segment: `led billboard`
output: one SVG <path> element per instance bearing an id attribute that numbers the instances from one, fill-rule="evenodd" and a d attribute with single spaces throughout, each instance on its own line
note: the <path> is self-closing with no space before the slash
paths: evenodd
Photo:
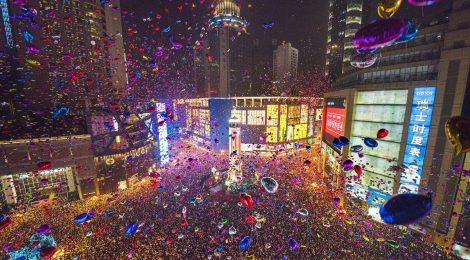
<path id="1" fill-rule="evenodd" d="M 169 156 L 168 141 L 167 136 L 168 138 L 167 129 L 167 123 L 163 122 L 165 121 L 163 115 L 162 117 L 162 113 L 166 111 L 166 107 L 165 103 L 157 103 L 156 106 L 158 114 L 157 113 L 158 129 L 159 148 L 160 150 L 160 162 L 162 166 L 167 164 L 169 161 Z"/>
<path id="2" fill-rule="evenodd" d="M 404 164 L 407 168 L 401 178 L 400 183 L 399 193 L 417 193 L 421 178 L 424 162 L 432 116 L 436 91 L 436 87 L 420 87 L 414 89 L 413 101 L 411 110 L 407 142 L 404 158 Z"/>
<path id="3" fill-rule="evenodd" d="M 344 135 L 344 131 L 346 108 L 346 98 L 327 98 L 326 103 L 324 108 L 323 119 L 324 119 L 323 124 L 323 140 L 328 143 L 331 147 L 335 147 L 332 144 L 333 139 Z"/>

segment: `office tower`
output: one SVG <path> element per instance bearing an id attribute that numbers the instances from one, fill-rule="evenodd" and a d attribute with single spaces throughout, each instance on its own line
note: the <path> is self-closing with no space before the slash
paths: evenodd
<path id="1" fill-rule="evenodd" d="M 14 59 L 16 51 L 14 47 L 13 34 L 11 24 L 9 2 L 5 0 L 1 0 L 0 3 L 0 80 L 2 86 L 0 89 L 1 100 L 0 101 L 0 119 L 3 123 L 0 128 L 3 128 L 0 135 L 8 134 L 9 130 L 4 128 L 4 124 L 11 119 L 11 117 L 15 112 L 15 108 L 13 105 L 16 103 L 20 103 L 22 97 L 24 97 L 24 93 L 20 92 L 17 87 L 19 75 L 16 69 L 16 59 Z M 14 102 L 15 99 L 18 102 Z"/>
<path id="2" fill-rule="evenodd" d="M 205 54 L 205 49 L 204 47 L 200 47 L 193 50 L 193 57 L 194 81 L 196 92 L 197 97 L 203 97 L 207 96 L 206 89 L 207 91 L 206 82 L 206 65 L 209 63 L 206 61 Z"/>
<path id="3" fill-rule="evenodd" d="M 362 25 L 368 22 L 370 4 L 364 5 L 362 0 L 330 0 L 329 5 L 329 15 L 327 40 L 326 63 L 326 67 L 325 74 L 334 82 L 342 73 L 352 69 L 349 63 L 351 56 L 355 51 L 352 41 L 355 33 L 360 29 Z"/>
<path id="4" fill-rule="evenodd" d="M 112 0 L 108 1 L 99 1 L 101 5 L 101 9 L 104 13 L 104 21 L 102 24 L 105 35 L 105 46 L 107 66 L 107 73 L 110 78 L 109 86 L 113 89 L 114 98 L 119 99 L 123 98 L 128 82 L 125 53 L 124 49 L 121 14 L 120 0 Z"/>
<path id="5" fill-rule="evenodd" d="M 273 60 L 273 65 L 274 81 L 280 81 L 287 78 L 296 77 L 298 68 L 298 57 L 299 53 L 296 48 L 292 47 L 291 43 L 283 43 L 277 47 L 278 48 L 274 51 Z"/>

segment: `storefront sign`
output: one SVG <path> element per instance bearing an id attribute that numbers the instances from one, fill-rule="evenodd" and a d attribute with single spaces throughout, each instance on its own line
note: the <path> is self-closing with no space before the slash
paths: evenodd
<path id="1" fill-rule="evenodd" d="M 326 125 L 325 132 L 331 135 L 336 138 L 341 137 L 344 133 L 344 127 L 345 111 L 344 109 L 336 108 L 327 108 L 326 117 Z"/>
<path id="2" fill-rule="evenodd" d="M 329 98 L 324 102 L 326 102 L 323 113 L 323 120 L 322 139 L 339 154 L 341 151 L 333 146 L 332 143 L 334 139 L 344 135 L 344 130 L 346 110 L 346 98 Z"/>
<path id="3" fill-rule="evenodd" d="M 433 111 L 436 88 L 434 87 L 421 87 L 419 88 L 415 88 L 414 93 L 409 126 L 407 141 L 404 158 L 404 164 L 407 168 L 400 181 L 399 193 L 417 193 L 418 191 L 422 173 L 429 134 Z"/>

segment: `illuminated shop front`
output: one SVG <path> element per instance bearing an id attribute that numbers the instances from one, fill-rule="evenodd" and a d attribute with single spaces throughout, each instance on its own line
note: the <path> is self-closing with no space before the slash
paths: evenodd
<path id="1" fill-rule="evenodd" d="M 206 141 L 210 141 L 211 132 L 210 122 L 209 99 L 195 99 L 191 100 L 187 100 L 186 113 L 186 125 L 187 131 L 191 133 L 192 139 L 199 143 L 203 143 Z"/>
<path id="2" fill-rule="evenodd" d="M 95 162 L 98 173 L 98 177 L 96 181 L 98 187 L 97 194 L 104 194 L 131 187 L 135 180 L 146 175 L 148 169 L 151 165 L 156 164 L 160 167 L 168 163 L 170 158 L 168 136 L 169 138 L 169 127 L 172 123 L 174 118 L 170 119 L 172 106 L 160 101 L 158 102 L 151 102 L 140 105 L 143 112 L 119 117 L 106 115 L 99 117 L 95 117 L 92 121 L 92 128 L 94 131 L 95 156 Z"/>
<path id="3" fill-rule="evenodd" d="M 332 145 L 333 139 L 345 135 L 345 124 L 346 110 L 347 106 L 345 97 L 330 97 L 325 100 L 325 105 L 323 110 L 323 114 L 322 145 L 322 165 L 323 177 L 329 178 L 335 184 L 336 188 L 340 188 L 343 184 L 344 180 L 342 167 L 340 163 L 342 156 L 342 148 L 336 147 Z"/>
<path id="4" fill-rule="evenodd" d="M 378 219 L 377 210 L 391 195 L 402 192 L 408 192 L 417 193 L 420 184 L 433 110 L 436 87 L 411 87 L 401 89 L 377 90 L 350 89 L 329 93 L 325 101 L 324 114 L 322 151 L 324 167 L 324 176 L 332 175 L 333 184 L 343 180 L 333 178 L 338 175 L 344 176 L 346 189 L 351 195 L 367 204 L 367 212 L 373 217 Z M 361 166 L 362 172 L 360 177 L 354 170 L 343 172 L 340 162 L 350 158 L 355 164 Z M 332 145 L 333 139 L 345 135 L 350 141 L 349 146 L 337 147 Z M 364 142 L 364 138 L 373 138 L 378 142 L 378 146 L 374 148 L 368 147 Z M 390 133 L 384 138 L 377 138 L 377 132 L 381 129 L 386 129 Z M 351 152 L 350 147 L 361 145 L 364 149 L 359 153 Z"/>
<path id="5" fill-rule="evenodd" d="M 272 151 L 293 148 L 300 145 L 312 144 L 320 140 L 321 115 L 316 115 L 321 111 L 322 99 L 306 98 L 262 97 L 235 97 L 233 98 L 216 98 L 187 100 L 187 130 L 195 141 L 202 144 L 211 144 L 210 148 L 223 151 L 228 148 L 226 128 L 228 120 L 233 117 L 240 118 L 242 135 L 241 151 Z"/>
<path id="6" fill-rule="evenodd" d="M 37 173 L 31 172 L 19 173 L 11 175 L 7 175 L 1 176 L 1 181 L 4 187 L 4 193 L 8 199 L 9 204 L 16 204 L 20 202 L 27 203 L 40 200 L 52 198 L 56 196 L 67 198 L 78 198 L 77 187 L 77 182 L 75 179 L 73 169 L 70 167 L 64 167 L 41 171 Z"/>
<path id="7" fill-rule="evenodd" d="M 14 205 L 18 203 L 32 203 L 41 200 L 58 198 L 66 200 L 72 200 L 85 198 L 90 193 L 94 191 L 94 187 L 88 187 L 87 180 L 94 179 L 96 176 L 95 166 L 93 162 L 93 155 L 90 149 L 91 143 L 91 136 L 87 135 L 75 135 L 70 136 L 30 139 L 21 139 L 17 140 L 0 142 L 0 148 L 2 159 L 0 162 L 0 186 L 3 187 L 0 197 L 1 204 Z M 38 169 L 38 163 L 46 163 L 49 167 L 42 170 Z"/>
<path id="8" fill-rule="evenodd" d="M 150 150 L 155 149 L 151 143 L 146 145 L 126 152 L 110 155 L 106 155 L 95 157 L 95 163 L 97 168 L 98 174 L 97 180 L 99 189 L 98 194 L 104 194 L 114 192 L 120 189 L 127 188 L 132 186 L 129 180 L 139 174 L 145 175 L 149 166 L 153 162 Z"/>
<path id="9" fill-rule="evenodd" d="M 337 188 L 341 188 L 341 182 L 339 178 L 343 173 L 341 164 L 339 162 L 341 157 L 337 150 L 333 148 L 328 144 L 326 142 L 322 142 L 321 157 L 322 155 L 322 172 L 324 178 L 329 178 L 335 186 Z"/>

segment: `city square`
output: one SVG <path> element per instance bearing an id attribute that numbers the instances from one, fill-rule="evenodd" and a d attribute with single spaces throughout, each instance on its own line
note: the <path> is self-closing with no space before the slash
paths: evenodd
<path id="1" fill-rule="evenodd" d="M 468 0 L 332 0 L 326 1 L 286 0 L 0 0 L 0 242 L 2 259 L 346 259 L 470 259 L 470 21 Z"/>

